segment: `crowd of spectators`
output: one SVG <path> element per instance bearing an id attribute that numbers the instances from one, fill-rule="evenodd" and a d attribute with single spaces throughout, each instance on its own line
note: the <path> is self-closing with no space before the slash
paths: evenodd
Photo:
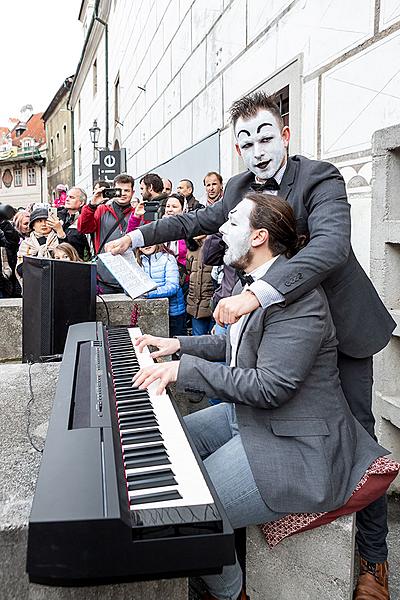
<path id="1" fill-rule="evenodd" d="M 23 295 L 23 258 L 29 256 L 74 261 L 96 261 L 98 294 L 123 293 L 119 284 L 96 256 L 104 251 L 106 243 L 119 237 L 145 223 L 195 210 L 199 210 L 220 200 L 223 194 L 223 182 L 220 173 L 210 172 L 203 179 L 204 189 L 198 201 L 194 195 L 194 185 L 190 179 L 184 178 L 177 182 L 175 193 L 173 182 L 154 173 L 148 173 L 139 180 L 140 197 L 135 195 L 135 180 L 128 174 L 118 175 L 112 183 L 102 180 L 96 182 L 90 199 L 83 189 L 75 186 L 69 189 L 60 183 L 57 200 L 51 204 L 34 204 L 16 209 L 8 205 L 0 205 L 0 298 L 17 297 Z M 214 325 L 212 314 L 217 298 L 230 294 L 236 279 L 230 268 L 223 265 L 224 246 L 220 235 L 200 236 L 194 239 L 185 239 L 140 249 L 137 254 L 138 263 L 158 286 L 147 294 L 148 298 L 169 298 L 169 322 L 171 335 L 200 335 L 210 333 Z"/>

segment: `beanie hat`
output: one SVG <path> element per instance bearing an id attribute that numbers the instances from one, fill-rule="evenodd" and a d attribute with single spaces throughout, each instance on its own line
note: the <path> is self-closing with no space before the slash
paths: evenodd
<path id="1" fill-rule="evenodd" d="M 32 212 L 30 216 L 29 226 L 32 229 L 33 222 L 39 219 L 48 219 L 48 208 L 46 207 L 36 207 Z"/>

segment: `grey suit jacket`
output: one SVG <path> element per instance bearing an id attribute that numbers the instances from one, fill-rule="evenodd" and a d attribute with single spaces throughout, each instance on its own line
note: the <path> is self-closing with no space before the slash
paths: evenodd
<path id="1" fill-rule="evenodd" d="M 370 356 L 382 349 L 388 342 L 395 323 L 379 298 L 371 282 L 357 261 L 350 244 L 350 207 L 347 199 L 344 182 L 338 170 L 331 163 L 310 160 L 302 156 L 289 157 L 279 194 L 290 203 L 296 216 L 298 232 L 309 235 L 309 243 L 278 272 L 267 272 L 264 278 L 283 295 L 288 304 L 322 283 L 328 299 L 336 329 L 340 350 L 347 355 L 358 358 Z M 194 212 L 157 221 L 141 228 L 146 245 L 197 235 L 202 232 L 209 234 L 215 233 L 226 220 L 229 212 L 250 189 L 250 185 L 254 180 L 254 175 L 248 171 L 231 178 L 228 182 L 222 200 L 211 206 Z"/>
<path id="2" fill-rule="evenodd" d="M 199 391 L 227 402 L 234 402 L 241 436 L 251 468 L 263 499 L 270 508 L 279 512 L 315 512 L 332 510 L 345 504 L 369 465 L 379 456 L 387 454 L 367 433 L 352 416 L 341 389 L 337 367 L 337 343 L 333 323 L 324 291 L 319 287 L 284 307 L 276 305 L 264 310 L 260 308 L 246 317 L 239 336 L 235 368 L 208 361 L 225 361 L 230 365 L 231 351 L 229 334 L 221 336 L 180 337 L 182 355 L 178 374 L 177 389 L 184 391 Z M 278 271 L 286 265 L 286 259 L 282 256 L 269 268 Z"/>

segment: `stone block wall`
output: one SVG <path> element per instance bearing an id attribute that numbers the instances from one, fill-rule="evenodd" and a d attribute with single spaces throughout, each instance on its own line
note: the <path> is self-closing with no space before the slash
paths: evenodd
<path id="1" fill-rule="evenodd" d="M 392 452 L 396 460 L 400 460 L 400 379 L 399 375 L 400 365 L 400 193 L 400 124 L 375 132 L 373 139 L 373 178 L 371 246 L 371 277 L 377 290 L 397 324 L 388 346 L 376 356 L 374 364 L 375 384 L 374 410 L 377 421 L 377 433 L 380 443 Z M 398 477 L 391 488 L 400 492 L 400 477 Z"/>
<path id="2" fill-rule="evenodd" d="M 132 311 L 136 306 L 138 316 L 137 325 L 146 333 L 162 336 L 168 336 L 169 332 L 168 325 L 168 299 L 147 300 L 143 299 L 132 300 L 124 294 L 114 294 L 97 298 L 96 312 L 98 320 L 110 325 L 130 325 Z M 0 299 L 0 362 L 20 360 L 22 355 L 22 299 Z"/>

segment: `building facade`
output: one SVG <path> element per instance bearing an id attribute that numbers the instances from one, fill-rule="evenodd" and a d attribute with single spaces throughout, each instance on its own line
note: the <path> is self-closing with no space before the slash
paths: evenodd
<path id="1" fill-rule="evenodd" d="M 26 206 L 31 203 L 47 202 L 46 144 L 45 139 L 45 132 L 41 113 L 27 115 L 26 121 L 15 119 L 15 124 L 13 128 L 1 128 L 0 151 L 0 203 L 9 204 L 17 208 Z"/>
<path id="2" fill-rule="evenodd" d="M 290 153 L 330 161 L 338 167 L 345 180 L 352 212 L 352 240 L 354 249 L 365 271 L 369 274 L 372 195 L 372 139 L 374 132 L 400 123 L 400 71 L 397 58 L 400 54 L 400 3 L 396 0 L 269 0 L 157 0 L 142 2 L 123 0 L 82 0 L 80 16 L 86 39 L 69 98 L 69 105 L 74 111 L 75 182 L 89 191 L 91 187 L 91 165 L 97 159 L 88 131 L 95 119 L 100 129 L 99 146 L 105 148 L 126 148 L 128 172 L 135 177 L 154 170 L 171 179 L 175 188 L 181 177 L 195 181 L 195 194 L 202 195 L 202 178 L 208 170 L 220 171 L 225 180 L 244 168 L 234 149 L 234 141 L 227 111 L 234 100 L 246 93 L 260 89 L 278 94 L 281 109 L 291 129 Z M 392 310 L 400 309 L 397 287 L 395 305 L 387 306 Z M 391 376 L 396 377 L 398 366 L 396 362 Z M 394 434 L 399 444 L 397 427 Z"/>
<path id="3" fill-rule="evenodd" d="M 72 76 L 65 79 L 46 110 L 43 114 L 43 120 L 45 125 L 47 144 L 47 182 L 49 201 L 53 202 L 57 195 L 57 185 L 62 184 L 69 188 L 73 186 L 73 156 L 72 137 L 73 131 L 72 126 L 73 122 L 72 117 L 72 113 L 67 107 L 68 96 L 73 79 Z"/>

